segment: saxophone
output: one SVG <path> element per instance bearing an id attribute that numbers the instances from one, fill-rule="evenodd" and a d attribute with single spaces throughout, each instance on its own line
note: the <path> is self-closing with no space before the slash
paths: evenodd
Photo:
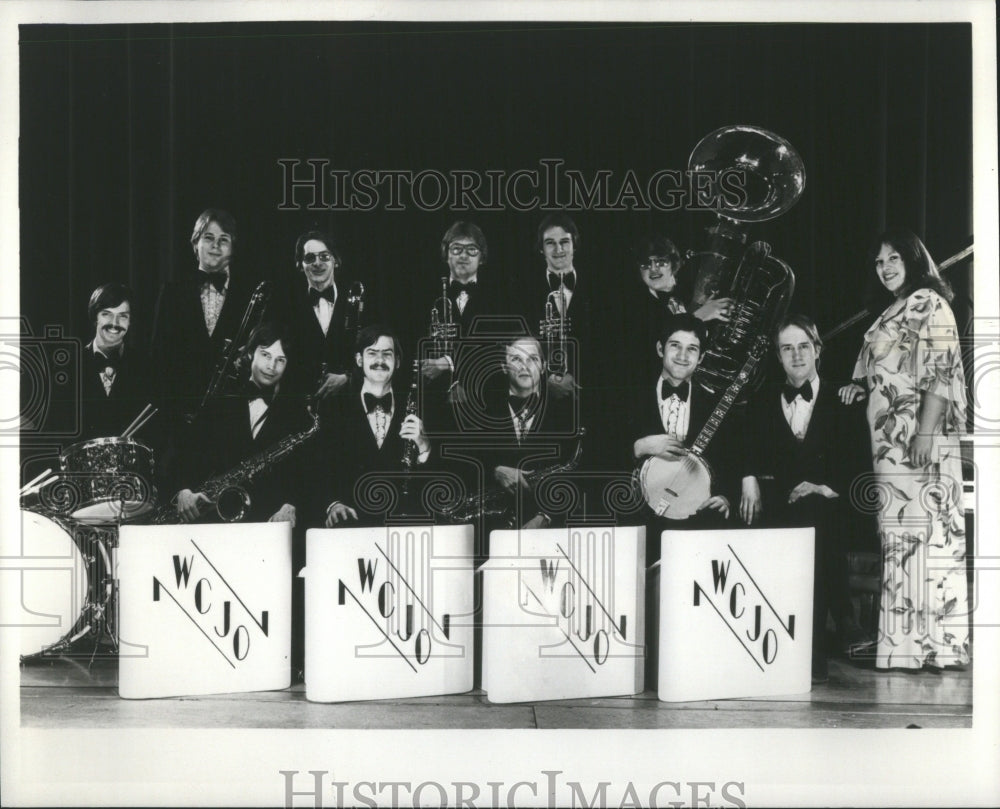
<path id="1" fill-rule="evenodd" d="M 471 495 L 443 513 L 452 523 L 465 523 L 491 517 L 500 517 L 509 529 L 516 529 L 516 496 L 498 486 L 491 486 L 482 492 Z M 577 467 L 582 456 L 583 441 L 586 431 L 581 428 L 576 449 L 571 459 L 567 462 L 524 473 L 523 476 L 530 490 L 534 490 L 543 479 L 555 474 L 559 474 L 571 471 Z"/>
<path id="2" fill-rule="evenodd" d="M 229 471 L 209 479 L 196 490 L 204 493 L 210 500 L 222 522 L 238 522 L 243 518 L 250 506 L 250 497 L 246 487 L 263 472 L 291 453 L 317 433 L 320 427 L 320 420 L 317 411 L 310 410 L 312 425 L 303 431 L 287 436 L 256 455 L 246 459 Z M 176 524 L 180 522 L 176 507 L 177 502 L 173 501 L 155 510 L 149 524 L 159 525 Z"/>

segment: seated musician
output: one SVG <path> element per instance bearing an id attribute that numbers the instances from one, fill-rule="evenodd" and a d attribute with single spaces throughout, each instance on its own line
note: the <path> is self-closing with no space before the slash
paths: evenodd
<path id="1" fill-rule="evenodd" d="M 199 487 L 202 482 L 235 469 L 242 462 L 265 452 L 279 441 L 309 428 L 312 421 L 303 398 L 290 395 L 281 390 L 281 382 L 295 347 L 284 326 L 265 322 L 252 331 L 247 347 L 249 374 L 243 373 L 235 388 L 225 392 L 207 405 L 203 414 L 192 427 L 192 437 L 181 450 L 181 468 L 186 486 L 177 493 L 177 512 L 184 522 L 219 518 L 210 499 Z M 264 469 L 247 488 L 251 503 L 242 522 L 288 521 L 295 525 L 299 504 L 306 488 L 302 480 L 303 462 L 293 454 Z"/>
<path id="2" fill-rule="evenodd" d="M 148 381 L 142 355 L 127 346 L 126 339 L 131 322 L 131 291 L 121 283 L 107 283 L 94 290 L 88 304 L 88 320 L 95 328 L 93 340 L 87 344 L 82 353 L 81 408 L 81 440 L 103 437 L 119 436 L 140 413 L 149 400 Z M 144 431 L 140 430 L 135 437 L 142 440 Z"/>
<path id="3" fill-rule="evenodd" d="M 823 345 L 814 321 L 803 315 L 787 316 L 776 329 L 775 345 L 784 374 L 783 384 L 765 387 L 750 403 L 740 513 L 745 524 L 772 527 L 814 527 L 815 533 L 814 614 L 813 635 L 813 678 L 816 683 L 827 679 L 826 618 L 830 610 L 846 643 L 860 641 L 862 633 L 854 617 L 848 594 L 847 550 L 844 531 L 851 479 L 864 468 L 864 439 L 858 414 L 839 404 L 837 388 L 820 378 L 818 370 Z"/>
<path id="4" fill-rule="evenodd" d="M 356 369 L 347 395 L 338 398 L 334 419 L 323 430 L 321 449 L 324 457 L 330 459 L 326 464 L 327 477 L 323 485 L 326 528 L 355 521 L 365 525 L 383 524 L 385 509 L 380 513 L 368 509 L 367 486 L 383 486 L 383 481 L 364 477 L 371 472 L 398 473 L 402 479 L 405 453 L 410 452 L 414 467 L 427 463 L 431 453 L 431 445 L 425 433 L 422 420 L 415 413 L 407 414 L 407 400 L 394 385 L 400 375 L 396 373 L 402 359 L 398 338 L 389 327 L 375 324 L 361 330 L 357 339 L 355 358 Z M 415 451 L 407 446 L 408 441 L 415 443 Z"/>
<path id="5" fill-rule="evenodd" d="M 506 346 L 503 366 L 508 388 L 497 395 L 488 403 L 487 410 L 494 428 L 493 445 L 484 457 L 486 485 L 498 485 L 510 494 L 514 525 L 524 528 L 545 528 L 552 524 L 553 518 L 542 510 L 536 501 L 537 471 L 569 462 L 581 430 L 576 424 L 575 401 L 572 397 L 551 395 L 544 381 L 545 361 L 539 341 L 535 337 L 524 336 L 511 339 Z M 500 526 L 486 525 L 487 529 Z"/>
<path id="6" fill-rule="evenodd" d="M 651 459 L 659 459 L 668 463 L 655 465 L 670 477 L 669 488 L 683 498 L 703 495 L 704 499 L 695 505 L 691 515 L 681 519 L 671 519 L 671 510 L 681 505 L 656 498 L 648 510 L 647 559 L 650 564 L 659 558 L 660 532 L 666 529 L 692 529 L 724 527 L 730 513 L 732 493 L 736 490 L 736 468 L 740 459 L 738 414 L 730 412 L 706 447 L 703 456 L 712 470 L 711 488 L 707 492 L 687 474 L 684 461 L 713 411 L 716 404 L 705 391 L 693 382 L 693 376 L 702 358 L 702 348 L 707 338 L 704 324 L 691 313 L 678 313 L 667 316 L 655 347 L 662 367 L 654 382 L 640 387 L 634 393 L 635 412 L 633 421 L 640 436 L 633 442 L 633 461 L 640 465 Z"/>

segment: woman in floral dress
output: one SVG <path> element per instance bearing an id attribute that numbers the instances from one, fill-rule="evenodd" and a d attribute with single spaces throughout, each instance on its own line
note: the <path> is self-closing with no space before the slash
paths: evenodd
<path id="1" fill-rule="evenodd" d="M 851 383 L 839 391 L 845 404 L 868 395 L 867 416 L 871 433 L 875 486 L 868 492 L 878 499 L 880 535 L 883 555 L 882 592 L 876 663 L 877 668 L 929 669 L 962 668 L 969 663 L 969 635 L 962 477 L 958 437 L 965 426 L 966 390 L 956 325 L 948 302 L 953 297 L 921 241 L 912 232 L 887 232 L 878 239 L 871 254 L 879 282 L 894 298 L 866 333 Z"/>

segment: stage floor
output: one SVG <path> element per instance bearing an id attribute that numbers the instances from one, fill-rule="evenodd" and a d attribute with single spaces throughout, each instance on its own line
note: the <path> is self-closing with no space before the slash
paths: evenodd
<path id="1" fill-rule="evenodd" d="M 633 697 L 570 700 L 504 705 L 491 704 L 481 690 L 459 695 L 333 704 L 308 702 L 303 684 L 282 691 L 125 701 L 117 696 L 117 660 L 98 657 L 88 669 L 88 659 L 58 659 L 21 666 L 21 725 L 32 728 L 353 728 L 365 729 L 458 728 L 566 729 L 571 728 L 970 728 L 972 724 L 972 672 L 883 672 L 857 666 L 844 659 L 830 659 L 830 680 L 804 695 L 678 703 L 661 703 L 652 689 Z"/>

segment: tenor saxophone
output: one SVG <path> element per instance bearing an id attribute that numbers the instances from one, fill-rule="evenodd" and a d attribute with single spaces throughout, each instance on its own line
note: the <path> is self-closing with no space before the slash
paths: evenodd
<path id="1" fill-rule="evenodd" d="M 285 437 L 256 455 L 249 457 L 227 472 L 209 479 L 196 489 L 208 496 L 221 522 L 238 522 L 244 517 L 252 502 L 246 488 L 261 474 L 314 436 L 321 426 L 318 412 L 311 410 L 312 425 L 305 430 Z M 180 521 L 175 502 L 173 501 L 154 511 L 150 523 L 156 525 L 176 524 Z"/>

